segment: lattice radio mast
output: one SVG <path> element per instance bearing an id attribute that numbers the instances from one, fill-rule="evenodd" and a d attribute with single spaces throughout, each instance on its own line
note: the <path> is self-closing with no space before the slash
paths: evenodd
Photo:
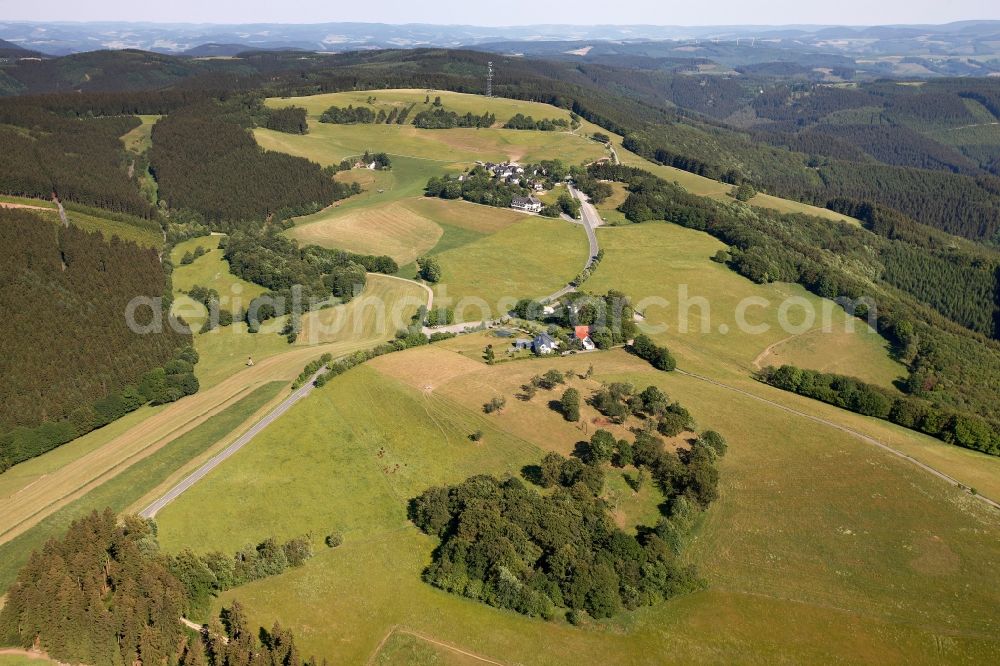
<path id="1" fill-rule="evenodd" d="M 486 97 L 492 97 L 493 70 L 493 61 L 488 61 L 488 71 L 487 78 Z"/>

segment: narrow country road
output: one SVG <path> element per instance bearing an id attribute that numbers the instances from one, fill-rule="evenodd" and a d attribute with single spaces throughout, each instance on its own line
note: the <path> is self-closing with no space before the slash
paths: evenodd
<path id="1" fill-rule="evenodd" d="M 595 229 L 603 224 L 603 221 L 585 194 L 576 189 L 570 182 L 568 186 L 571 195 L 579 201 L 581 205 L 581 211 L 582 219 L 577 223 L 582 223 L 586 230 L 589 242 L 590 258 L 587 265 L 596 257 L 599 251 L 599 247 L 596 235 Z"/>
<path id="2" fill-rule="evenodd" d="M 195 471 L 141 511 L 139 515 L 145 518 L 152 518 L 162 509 L 251 441 L 254 437 L 287 411 L 300 400 L 308 395 L 314 388 L 313 382 L 321 374 L 327 371 L 322 367 L 303 386 L 296 390 L 253 426 L 222 451 L 211 458 Z"/>
<path id="3" fill-rule="evenodd" d="M 841 431 L 910 463 L 938 478 L 964 491 L 970 496 L 983 502 L 996 509 L 1000 509 L 1000 502 L 994 500 L 977 493 L 973 493 L 963 484 L 953 477 L 922 462 L 905 453 L 891 447 L 870 436 L 848 427 L 826 419 L 806 413 L 747 391 L 704 376 L 682 370 L 678 368 L 676 372 L 681 375 L 705 382 L 756 400 L 803 418 Z"/>
<path id="4" fill-rule="evenodd" d="M 581 203 L 581 220 L 567 219 L 573 223 L 582 225 L 587 233 L 589 248 L 589 254 L 583 269 L 589 268 L 598 254 L 600 250 L 595 230 L 596 226 L 601 226 L 602 221 L 596 210 L 583 193 L 579 192 L 571 183 L 566 183 L 570 193 Z M 569 284 L 555 292 L 539 299 L 543 303 L 550 303 L 569 293 L 575 292 L 578 288 Z"/>

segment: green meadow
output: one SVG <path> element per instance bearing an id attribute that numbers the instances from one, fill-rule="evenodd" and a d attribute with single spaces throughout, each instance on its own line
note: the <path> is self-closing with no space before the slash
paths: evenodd
<path id="1" fill-rule="evenodd" d="M 459 358 L 453 367 L 437 358 L 453 352 L 416 349 L 346 373 L 312 395 L 158 516 L 161 542 L 171 551 L 191 544 L 228 550 L 269 537 L 312 533 L 318 553 L 301 568 L 225 593 L 217 604 L 240 598 L 256 623 L 292 626 L 302 649 L 345 664 L 366 661 L 392 629 L 402 627 L 487 658 L 512 663 L 564 663 L 566 654 L 587 654 L 589 659 L 610 663 L 645 661 L 739 661 L 751 653 L 772 661 L 869 661 L 875 658 L 921 663 L 995 659 L 1000 647 L 994 638 L 1000 574 L 992 564 L 1000 554 L 1000 531 L 993 516 L 961 492 L 838 431 L 804 423 L 799 417 L 692 378 L 658 372 L 620 352 L 591 355 L 596 379 L 658 385 L 691 409 L 700 426 L 716 428 L 730 440 L 730 451 L 722 465 L 721 498 L 707 513 L 687 555 L 709 582 L 706 590 L 585 627 L 529 619 L 436 590 L 419 579 L 435 543 L 406 523 L 405 501 L 430 485 L 453 482 L 475 473 L 513 474 L 553 445 L 571 448 L 574 437 L 564 424 L 535 428 L 529 440 L 505 414 L 487 416 L 469 404 L 511 384 L 506 376 L 580 365 L 579 358 L 545 359 L 490 366 Z M 345 544 L 333 550 L 321 545 L 322 536 L 333 531 L 343 531 Z M 634 519 L 651 515 L 640 498 L 626 513 Z M 537 400 L 519 405 L 520 415 L 549 408 Z M 418 386 L 420 376 L 438 377 L 432 390 Z M 477 428 L 485 433 L 480 444 L 469 441 L 468 434 Z M 411 643 L 388 650 L 416 650 Z"/>

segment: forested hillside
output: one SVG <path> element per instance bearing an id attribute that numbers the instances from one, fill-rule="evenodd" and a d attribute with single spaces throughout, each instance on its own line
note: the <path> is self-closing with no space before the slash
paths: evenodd
<path id="1" fill-rule="evenodd" d="M 0 162 L 0 193 L 47 199 L 55 194 L 62 199 L 147 218 L 154 214 L 152 206 L 129 179 L 121 143 L 119 137 L 138 125 L 140 121 L 134 117 L 69 118 L 47 111 L 33 103 L 15 101 L 0 102 L 0 143 L 3 147 L 3 158 Z"/>
<path id="2" fill-rule="evenodd" d="M 151 385 L 141 386 L 151 371 L 158 368 L 164 377 L 148 379 L 162 384 L 175 374 L 181 395 L 198 389 L 188 385 L 191 360 L 179 362 L 186 367 L 171 368 L 169 364 L 191 340 L 190 335 L 174 329 L 157 299 L 152 307 L 139 307 L 135 319 L 140 325 L 162 320 L 162 331 L 147 334 L 131 331 L 126 321 L 126 306 L 135 298 L 158 299 L 168 292 L 168 281 L 156 251 L 114 238 L 108 243 L 100 233 L 87 233 L 72 225 L 64 227 L 28 211 L 0 208 L 0 310 L 5 314 L 0 320 L 0 378 L 0 469 L 87 432 L 151 400 L 175 399 Z"/>
<path id="3" fill-rule="evenodd" d="M 202 215 L 217 228 L 230 229 L 236 221 L 261 221 L 273 215 L 284 217 L 312 213 L 351 193 L 349 186 L 336 182 L 321 172 L 319 165 L 301 158 L 261 149 L 247 130 L 237 120 L 223 116 L 223 111 L 218 105 L 208 102 L 173 112 L 156 124 L 152 132 L 153 146 L 150 152 L 151 169 L 159 185 L 161 198 L 171 209 L 189 209 Z"/>

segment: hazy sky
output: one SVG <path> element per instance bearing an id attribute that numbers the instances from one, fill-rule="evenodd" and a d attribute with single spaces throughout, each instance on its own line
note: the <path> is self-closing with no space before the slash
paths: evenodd
<path id="1" fill-rule="evenodd" d="M 1000 19 L 1000 3 L 996 0 L 838 0 L 831 2 L 811 2 L 807 0 L 713 0 L 709 2 L 658 0 L 469 0 L 458 2 L 439 0 L 296 0 L 289 2 L 254 0 L 166 0 L 146 2 L 131 0 L 41 0 L 34 2 L 0 1 L 0 20 L 75 21 L 113 20 L 128 21 L 243 23 L 261 22 L 310 23 L 344 21 L 399 23 L 473 24 L 493 26 L 547 23 L 606 24 L 713 25 L 755 24 L 793 24 L 797 23 L 866 25 L 896 23 L 939 23 L 970 19 Z"/>

